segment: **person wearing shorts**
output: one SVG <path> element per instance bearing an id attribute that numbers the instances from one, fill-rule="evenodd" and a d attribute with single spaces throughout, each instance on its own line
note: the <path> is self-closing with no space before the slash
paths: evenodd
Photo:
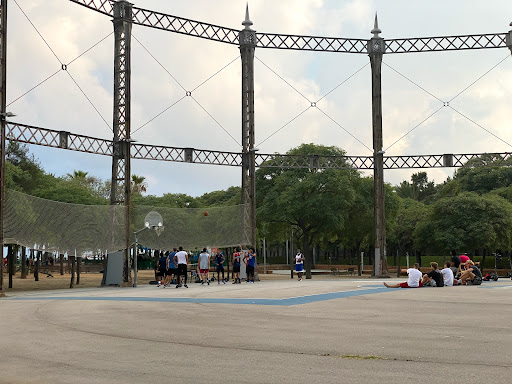
<path id="1" fill-rule="evenodd" d="M 461 274 L 458 284 L 465 285 L 482 285 L 482 276 L 481 272 L 477 266 L 476 266 L 472 260 L 467 260 L 465 263 L 465 270 Z"/>
<path id="2" fill-rule="evenodd" d="M 177 252 L 177 248 L 173 248 L 173 252 L 166 252 L 168 253 L 167 262 L 167 267 L 166 278 L 165 283 L 166 283 L 164 287 L 168 287 L 172 284 L 172 280 L 175 279 L 178 273 L 177 265 L 175 265 L 174 261 L 174 257 Z"/>
<path id="3" fill-rule="evenodd" d="M 178 268 L 178 276 L 176 288 L 182 287 L 182 282 L 185 288 L 188 288 L 187 284 L 188 262 L 188 256 L 187 252 L 183 251 L 183 249 L 180 245 L 179 250 L 174 257 L 174 262 Z"/>
<path id="4" fill-rule="evenodd" d="M 419 269 L 419 264 L 415 262 L 414 267 L 415 268 L 410 268 L 407 270 L 408 276 L 408 280 L 407 282 L 390 285 L 385 282 L 383 283 L 386 287 L 391 288 L 414 288 L 421 287 L 423 286 L 421 281 L 422 277 L 422 273 Z"/>
<path id="5" fill-rule="evenodd" d="M 159 253 L 159 257 L 160 256 L 158 260 L 158 270 L 157 274 L 158 280 L 158 286 L 164 286 L 163 282 L 164 282 L 166 274 L 167 269 L 166 266 L 167 256 L 162 252 Z M 155 253 L 158 252 L 157 250 Z"/>
<path id="6" fill-rule="evenodd" d="M 207 252 L 207 248 L 203 248 L 202 252 L 199 256 L 199 276 L 201 280 L 201 284 L 204 285 L 205 281 L 206 282 L 208 286 L 210 284 L 209 275 L 210 255 Z"/>
<path id="7" fill-rule="evenodd" d="M 304 257 L 302 253 L 301 254 L 300 249 L 297 249 L 297 253 L 295 257 L 295 263 L 296 261 L 295 269 L 297 273 L 298 277 L 298 281 L 302 281 L 303 269 Z"/>
<path id="8" fill-rule="evenodd" d="M 224 266 L 223 264 L 225 260 L 224 256 L 220 250 L 221 249 L 217 249 L 214 260 L 215 265 L 217 274 L 217 280 L 219 285 L 220 283 L 220 273 L 222 273 L 222 281 L 224 285 L 226 283 L 224 275 Z"/>
<path id="9" fill-rule="evenodd" d="M 444 282 L 443 275 L 439 269 L 438 268 L 438 263 L 436 262 L 431 262 L 430 265 L 432 270 L 426 274 L 423 275 L 423 276 L 422 282 L 423 286 L 439 287 L 444 287 Z"/>
<path id="10" fill-rule="evenodd" d="M 232 263 L 233 265 L 233 273 L 234 279 L 233 284 L 239 284 L 241 283 L 240 278 L 240 269 L 241 257 L 242 253 L 241 251 L 241 247 L 237 247 L 235 253 L 233 253 Z"/>
<path id="11" fill-rule="evenodd" d="M 243 260 L 246 265 L 247 281 L 245 282 L 250 283 L 254 283 L 255 270 L 256 260 L 256 253 L 254 248 L 249 248 L 249 250 L 246 255 L 245 255 Z"/>

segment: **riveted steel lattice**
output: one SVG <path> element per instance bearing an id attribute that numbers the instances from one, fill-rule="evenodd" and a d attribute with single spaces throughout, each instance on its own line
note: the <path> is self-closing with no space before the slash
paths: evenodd
<path id="1" fill-rule="evenodd" d="M 168 161 L 185 162 L 185 150 L 182 148 L 178 148 L 158 146 L 139 144 L 131 144 L 132 157 L 136 159 L 140 159 L 159 160 Z"/>
<path id="2" fill-rule="evenodd" d="M 6 123 L 6 136 L 9 140 L 52 147 L 60 148 L 60 138 L 59 131 L 51 130 L 22 124 L 12 123 Z"/>
<path id="3" fill-rule="evenodd" d="M 256 166 L 262 168 L 307 168 L 330 169 L 373 169 L 373 157 L 355 156 L 330 156 L 308 155 L 291 155 L 269 154 L 256 154 Z"/>
<path id="4" fill-rule="evenodd" d="M 249 19 L 248 11 L 247 9 L 245 22 L 241 23 L 246 27 L 239 34 L 241 59 L 242 63 L 242 98 L 241 96 L 242 105 L 242 203 L 245 207 L 244 212 L 244 232 L 247 238 L 246 244 L 252 244 L 254 247 L 256 240 L 256 220 L 255 195 L 256 191 L 255 184 L 255 154 L 254 150 L 255 138 L 255 127 L 254 104 L 255 100 L 254 91 L 254 60 L 256 41 L 256 33 L 249 27 L 253 24 Z"/>
<path id="5" fill-rule="evenodd" d="M 133 23 L 154 28 L 235 45 L 239 44 L 239 31 L 234 29 L 175 16 L 142 8 L 133 7 Z M 506 39 L 507 33 L 492 34 L 466 35 L 455 36 L 389 39 L 385 40 L 386 47 L 385 54 L 398 53 L 493 48 L 500 48 L 507 47 Z M 367 54 L 368 39 L 354 39 L 330 37 L 293 35 L 266 33 L 256 33 L 256 46 L 262 48 L 356 53 Z M 109 16 L 113 16 L 113 0 L 69 0 L 71 1 Z"/>
<path id="6" fill-rule="evenodd" d="M 360 39 L 335 38 L 331 37 L 310 36 L 290 35 L 263 33 L 257 33 L 257 47 L 264 48 L 271 48 L 297 50 L 320 51 L 355 53 L 367 53 L 367 48 L 368 40 Z"/>
<path id="7" fill-rule="evenodd" d="M 130 160 L 129 145 L 130 133 L 130 64 L 131 18 L 131 4 L 125 1 L 121 1 L 114 4 L 114 30 L 115 40 L 114 73 L 114 111 L 113 116 L 114 138 L 114 148 L 112 169 L 111 204 L 127 204 L 129 201 L 130 185 Z"/>
<path id="8" fill-rule="evenodd" d="M 112 0 L 70 0 L 70 1 L 96 11 L 104 14 L 108 16 L 113 16 L 113 5 L 114 1 Z"/>
<path id="9" fill-rule="evenodd" d="M 3 255 L 4 237 L 4 228 L 5 186 L 5 158 L 6 154 L 5 150 L 6 130 L 6 90 L 7 92 L 6 82 L 7 70 L 6 72 L 7 56 L 7 0 L 0 0 L 0 114 L 1 112 L 0 119 L 0 247 Z M 3 294 L 3 257 L 0 267 L 0 294 Z"/>
<path id="10" fill-rule="evenodd" d="M 444 37 L 407 38 L 405 39 L 385 39 L 386 49 L 386 53 L 426 52 L 431 51 L 464 50 L 472 49 L 495 48 L 503 48 L 507 46 L 506 41 L 506 33 L 499 34 L 467 35 Z"/>
<path id="11" fill-rule="evenodd" d="M 173 32 L 217 41 L 232 44 L 238 44 L 238 30 L 201 22 L 196 21 L 154 11 L 133 7 L 133 23 L 141 25 Z"/>
<path id="12" fill-rule="evenodd" d="M 22 124 L 9 122 L 6 125 L 6 136 L 8 140 L 16 141 L 31 144 L 65 149 L 82 152 L 111 156 L 113 152 L 113 141 Z M 136 143 L 131 145 L 131 158 L 138 159 L 230 166 L 243 166 L 243 153 L 214 151 L 199 149 L 158 146 Z M 301 155 L 263 154 L 255 153 L 255 166 L 261 168 L 280 168 L 284 169 L 295 168 L 348 169 L 369 170 L 373 169 L 373 156 L 335 156 Z M 384 156 L 384 169 L 405 169 L 451 167 L 463 167 L 470 160 L 487 155 L 492 155 L 504 160 L 512 159 L 512 152 L 492 153 L 428 155 L 396 156 Z M 449 164 L 445 164 L 447 155 L 451 159 Z"/>
<path id="13" fill-rule="evenodd" d="M 93 137 L 74 134 L 66 132 L 47 129 L 28 125 L 9 122 L 6 125 L 6 135 L 7 139 L 15 141 L 57 148 L 69 149 L 70 150 L 112 156 L 112 141 Z"/>

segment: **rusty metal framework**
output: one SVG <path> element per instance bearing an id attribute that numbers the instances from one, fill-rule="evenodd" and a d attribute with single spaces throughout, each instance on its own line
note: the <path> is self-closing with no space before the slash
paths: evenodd
<path id="1" fill-rule="evenodd" d="M 158 29 L 235 45 L 239 45 L 239 30 L 193 20 L 141 8 L 133 7 L 132 23 Z M 384 54 L 415 52 L 420 52 L 493 48 L 502 48 L 507 47 L 507 33 L 498 33 L 496 34 L 462 35 L 456 36 L 391 39 L 384 39 L 386 48 Z M 370 40 L 366 39 L 354 39 L 330 37 L 277 34 L 268 33 L 256 33 L 256 47 L 261 48 L 337 52 L 367 54 Z M 69 0 L 113 18 L 113 0 Z"/>
<path id="2" fill-rule="evenodd" d="M 4 224 L 5 180 L 5 161 L 6 119 L 7 115 L 6 106 L 6 66 L 7 62 L 6 58 L 7 52 L 7 0 L 0 0 L 0 248 L 2 256 L 0 268 L 0 296 L 3 296 L 3 257 L 4 235 Z"/>
<path id="3" fill-rule="evenodd" d="M 100 155 L 112 156 L 114 146 L 112 140 L 104 139 L 81 135 L 12 122 L 6 122 L 6 139 L 34 145 L 38 145 Z M 216 151 L 202 149 L 160 146 L 137 143 L 132 143 L 131 148 L 131 158 L 139 160 L 151 160 L 242 167 L 244 153 Z M 332 156 L 265 154 L 255 153 L 255 167 L 288 169 L 293 168 L 344 169 L 373 170 L 374 161 L 373 156 Z M 484 153 L 400 156 L 384 156 L 384 169 L 408 169 L 425 168 L 464 167 L 467 162 L 485 155 L 493 155 L 499 157 L 504 161 L 512 159 L 512 152 L 488 154 Z"/>
<path id="4" fill-rule="evenodd" d="M 441 37 L 409 38 L 403 39 L 385 39 L 386 49 L 385 53 L 403 53 L 433 51 L 464 50 L 484 49 L 493 48 L 502 48 L 507 47 L 506 41 L 507 33 L 500 33 L 498 34 L 466 35 L 457 36 Z"/>

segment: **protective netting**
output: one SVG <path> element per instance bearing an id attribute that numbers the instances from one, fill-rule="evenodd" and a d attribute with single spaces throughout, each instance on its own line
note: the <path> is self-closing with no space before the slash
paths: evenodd
<path id="1" fill-rule="evenodd" d="M 30 248 L 43 249 L 47 251 L 58 251 L 62 253 L 74 254 L 75 249 L 78 255 L 87 252 L 106 251 L 113 251 L 125 248 L 125 216 L 126 208 L 122 206 L 98 205 L 83 205 L 58 202 L 39 198 L 8 189 L 6 195 L 4 213 L 4 233 L 5 243 L 16 243 Z"/>
<path id="2" fill-rule="evenodd" d="M 138 235 L 139 243 L 152 248 L 161 249 L 168 249 L 175 247 L 182 246 L 186 249 L 191 249 L 207 247 L 228 247 L 247 243 L 244 237 L 243 214 L 243 205 L 220 207 L 196 208 L 176 208 L 145 206 L 138 205 L 132 208 L 131 215 L 132 233 L 144 227 L 144 217 L 151 211 L 156 211 L 162 216 L 164 228 L 159 237 L 154 230 L 147 229 Z"/>
<path id="3" fill-rule="evenodd" d="M 55 251 L 82 254 L 87 252 L 108 251 L 115 251 L 125 248 L 125 218 L 126 208 L 122 206 L 98 205 L 84 205 L 64 203 L 38 198 L 8 189 L 5 198 L 4 223 L 4 233 L 5 243 L 15 243 L 28 247 Z M 151 211 L 156 211 L 162 216 L 164 229 L 159 236 L 154 230 L 148 229 L 139 233 L 138 238 L 139 244 L 155 249 L 166 249 L 182 246 L 186 249 L 192 249 L 206 247 L 227 247 L 247 243 L 244 233 L 243 217 L 244 205 L 222 207 L 196 208 L 172 208 L 137 205 L 131 208 L 130 226 L 131 246 L 135 240 L 134 232 L 144 228 L 144 217 Z"/>

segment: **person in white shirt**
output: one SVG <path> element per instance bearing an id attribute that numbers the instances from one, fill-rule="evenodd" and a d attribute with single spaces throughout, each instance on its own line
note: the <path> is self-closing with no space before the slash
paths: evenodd
<path id="1" fill-rule="evenodd" d="M 445 268 L 441 270 L 442 275 L 443 273 L 444 286 L 453 286 L 454 279 L 454 275 L 452 269 L 449 267 L 451 267 L 451 263 L 452 262 L 448 261 L 446 262 L 445 263 Z"/>
<path id="2" fill-rule="evenodd" d="M 209 285 L 210 284 L 209 275 L 210 256 L 207 252 L 207 248 L 203 248 L 203 252 L 199 255 L 199 268 L 201 283 L 203 286 L 205 282 Z"/>
<path id="3" fill-rule="evenodd" d="M 298 277 L 298 281 L 301 281 L 302 279 L 303 271 L 303 267 L 304 257 L 302 253 L 301 254 L 300 249 L 297 249 L 297 253 L 295 257 L 296 266 L 295 267 Z"/>
<path id="4" fill-rule="evenodd" d="M 176 287 L 177 288 L 181 287 L 182 285 L 183 280 L 182 276 L 184 276 L 184 282 L 183 287 L 188 288 L 187 284 L 188 262 L 188 256 L 187 252 L 183 251 L 183 249 L 180 245 L 179 250 L 180 251 L 176 253 L 174 257 L 174 262 L 176 266 L 177 264 L 178 270 L 178 279 Z"/>
<path id="5" fill-rule="evenodd" d="M 421 287 L 423 286 L 421 281 L 422 277 L 422 273 L 419 269 L 419 264 L 415 262 L 414 267 L 415 268 L 410 268 L 407 270 L 408 276 L 408 280 L 407 282 L 390 285 L 385 282 L 383 283 L 386 287 L 391 288 L 414 288 Z"/>

